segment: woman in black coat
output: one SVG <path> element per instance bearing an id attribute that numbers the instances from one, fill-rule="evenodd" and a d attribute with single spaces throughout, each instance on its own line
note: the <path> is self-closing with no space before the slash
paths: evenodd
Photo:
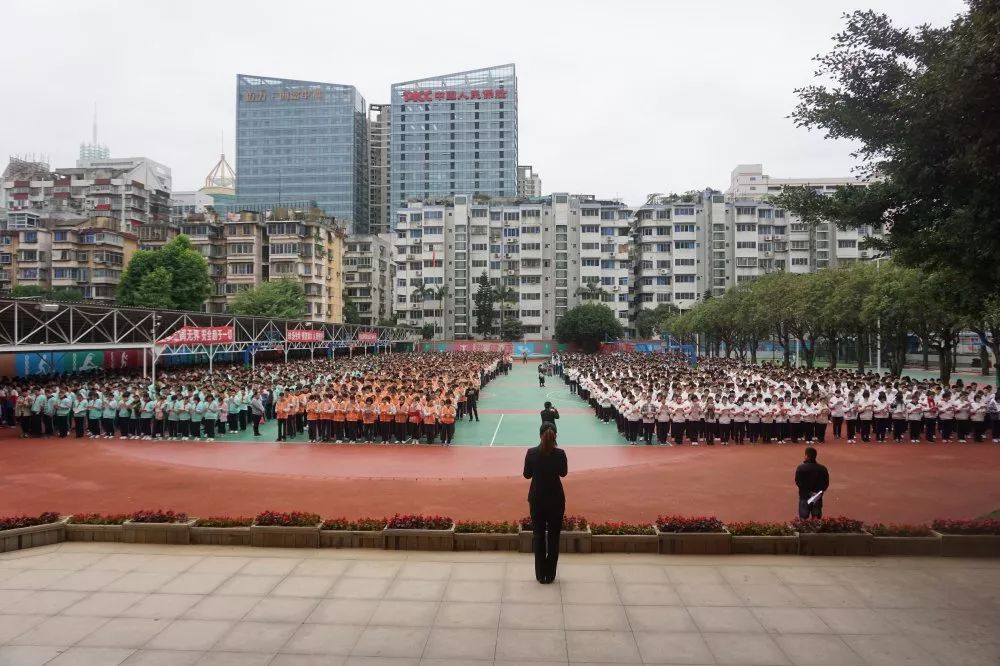
<path id="1" fill-rule="evenodd" d="M 535 572 L 538 583 L 549 584 L 555 579 L 559 550 L 559 541 L 561 526 L 565 510 L 565 497 L 561 481 L 568 471 L 566 452 L 557 448 L 555 429 L 542 427 L 539 446 L 529 449 L 525 456 L 523 476 L 531 481 L 528 498 L 533 529 L 533 547 L 535 555 Z"/>

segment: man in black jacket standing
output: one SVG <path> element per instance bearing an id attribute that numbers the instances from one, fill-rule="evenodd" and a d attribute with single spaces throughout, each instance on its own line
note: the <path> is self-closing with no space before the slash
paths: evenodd
<path id="1" fill-rule="evenodd" d="M 480 393 L 478 388 L 474 386 L 469 386 L 466 390 L 466 408 L 469 415 L 469 421 L 473 421 L 473 416 L 475 417 L 475 421 L 479 422 L 477 403 Z"/>
<path id="2" fill-rule="evenodd" d="M 825 493 L 829 486 L 829 474 L 827 468 L 816 461 L 817 455 L 816 449 L 808 446 L 805 450 L 806 459 L 797 468 L 795 474 L 795 481 L 799 494 L 799 516 L 803 519 L 822 517 L 823 496 L 821 495 L 810 503 L 810 499 L 819 492 Z"/>
<path id="3" fill-rule="evenodd" d="M 540 413 L 543 428 L 546 425 L 550 425 L 553 430 L 557 430 L 555 422 L 560 416 L 558 410 L 552 406 L 552 402 L 546 401 L 544 404 L 544 408 Z"/>

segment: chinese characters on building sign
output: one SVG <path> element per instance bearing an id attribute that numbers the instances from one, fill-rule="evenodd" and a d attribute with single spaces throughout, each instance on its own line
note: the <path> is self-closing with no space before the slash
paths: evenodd
<path id="1" fill-rule="evenodd" d="M 467 91 L 441 90 L 403 91 L 403 102 L 422 102 L 468 100 L 482 100 L 507 99 L 508 91 L 502 88 L 496 89 L 476 89 Z"/>
<path id="2" fill-rule="evenodd" d="M 290 343 L 307 342 L 322 342 L 324 338 L 324 333 L 322 330 L 302 329 L 288 329 L 286 332 L 286 341 Z"/>
<path id="3" fill-rule="evenodd" d="M 234 328 L 230 326 L 202 327 L 184 326 L 165 338 L 159 340 L 156 344 L 163 345 L 206 344 L 220 344 L 233 343 L 235 339 Z"/>
<path id="4" fill-rule="evenodd" d="M 377 332 L 371 331 L 363 331 L 356 334 L 356 339 L 361 342 L 377 342 L 378 338 Z"/>
<path id="5" fill-rule="evenodd" d="M 285 101 L 324 99 L 322 90 L 294 89 L 272 92 L 262 91 L 249 91 L 242 94 L 242 101 L 248 102 Z"/>

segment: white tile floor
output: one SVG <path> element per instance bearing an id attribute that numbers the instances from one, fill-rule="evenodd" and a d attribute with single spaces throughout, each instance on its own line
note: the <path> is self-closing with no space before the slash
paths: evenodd
<path id="1" fill-rule="evenodd" d="M 563 556 L 556 585 L 535 584 L 530 556 L 504 553 L 433 553 L 345 550 L 281 550 L 70 543 L 0 555 L 0 666 L 45 664 L 77 666 L 227 664 L 243 666 L 533 664 L 700 664 L 826 666 L 881 665 L 995 666 L 1000 663 L 1000 560 L 793 558 L 766 557 Z"/>

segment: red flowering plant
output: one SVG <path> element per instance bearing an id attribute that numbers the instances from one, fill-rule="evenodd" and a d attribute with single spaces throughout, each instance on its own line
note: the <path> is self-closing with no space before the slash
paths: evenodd
<path id="1" fill-rule="evenodd" d="M 865 526 L 865 530 L 877 537 L 928 537 L 933 536 L 928 525 L 922 524 L 913 525 L 909 524 L 888 524 L 877 523 Z"/>
<path id="2" fill-rule="evenodd" d="M 449 517 L 437 515 L 430 516 L 426 515 L 410 514 L 404 515 L 396 514 L 387 520 L 387 529 L 414 529 L 437 530 L 448 530 L 454 525 L 454 521 Z"/>
<path id="3" fill-rule="evenodd" d="M 179 523 L 186 522 L 188 518 L 187 514 L 182 512 L 176 512 L 171 510 L 165 511 L 159 509 L 154 510 L 140 510 L 133 513 L 129 516 L 128 521 L 136 523 L 156 523 L 160 524 L 171 523 Z"/>
<path id="4" fill-rule="evenodd" d="M 675 515 L 665 516 L 657 516 L 656 525 L 660 532 L 683 533 L 714 533 L 726 531 L 725 525 L 717 518 L 713 516 L 698 516 L 692 517 Z"/>
<path id="5" fill-rule="evenodd" d="M 320 523 L 321 519 L 318 514 L 305 512 L 286 512 L 264 511 L 256 516 L 254 520 L 254 525 L 261 526 L 304 527 L 314 527 Z"/>
<path id="6" fill-rule="evenodd" d="M 250 526 L 253 522 L 254 518 L 246 517 L 212 516 L 214 517 L 202 518 L 198 519 L 195 525 L 197 527 L 227 528 L 246 527 Z"/>
<path id="7" fill-rule="evenodd" d="M 127 514 L 110 514 L 88 513 L 73 514 L 70 518 L 69 523 L 74 524 L 97 525 L 120 525 L 131 517 Z"/>
<path id="8" fill-rule="evenodd" d="M 503 521 L 456 521 L 456 533 L 471 534 L 517 534 L 519 525 L 515 522 Z"/>
<path id="9" fill-rule="evenodd" d="M 631 536 L 638 535 L 656 535 L 654 528 L 650 525 L 644 525 L 622 522 L 604 522 L 591 525 L 591 531 L 595 535 Z"/>
<path id="10" fill-rule="evenodd" d="M 382 531 L 388 521 L 386 518 L 370 518 L 372 517 L 361 518 L 351 521 L 344 517 L 329 519 L 323 522 L 321 529 L 325 530 L 342 531 Z"/>
<path id="11" fill-rule="evenodd" d="M 729 523 L 726 527 L 733 536 L 793 536 L 794 532 L 787 524 L 768 522 L 746 521 L 748 522 L 741 522 Z"/>
<path id="12" fill-rule="evenodd" d="M 805 534 L 818 533 L 860 533 L 864 530 L 862 521 L 842 516 L 837 517 L 822 518 L 797 519 L 791 522 L 789 527 L 796 532 Z"/>
<path id="13" fill-rule="evenodd" d="M 585 517 L 577 515 L 564 515 L 561 527 L 561 531 L 567 532 L 580 531 L 586 531 L 589 525 L 588 521 Z M 525 516 L 519 522 L 521 529 L 525 531 L 531 531 L 533 527 L 532 521 L 530 516 Z"/>
<path id="14" fill-rule="evenodd" d="M 1000 520 L 982 518 L 984 519 L 938 519 L 933 521 L 931 527 L 934 530 L 941 533 L 963 535 L 1000 535 Z"/>
<path id="15" fill-rule="evenodd" d="M 0 530 L 5 530 L 36 526 L 53 523 L 59 521 L 60 517 L 58 513 L 52 512 L 45 512 L 37 516 L 29 516 L 25 515 L 17 516 L 0 516 Z"/>

